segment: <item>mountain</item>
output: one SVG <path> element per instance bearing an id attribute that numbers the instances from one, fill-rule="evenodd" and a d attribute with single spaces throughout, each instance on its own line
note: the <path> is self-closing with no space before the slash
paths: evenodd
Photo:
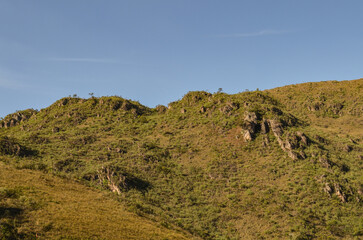
<path id="1" fill-rule="evenodd" d="M 45 239 L 113 239 L 156 239 L 358 239 L 363 237 L 363 93 L 363 79 L 349 81 L 332 81 L 292 85 L 265 91 L 247 91 L 231 95 L 220 92 L 211 94 L 203 91 L 189 92 L 183 98 L 168 105 L 149 108 L 139 103 L 116 96 L 84 99 L 73 97 L 63 98 L 41 111 L 30 109 L 8 115 L 0 123 L 1 185 L 1 224 L 4 234 L 16 236 L 38 236 Z M 6 209 L 13 208 L 11 204 L 20 205 L 18 214 L 7 214 Z M 22 199 L 33 199 L 35 206 Z M 125 232 L 125 236 L 111 234 Z"/>

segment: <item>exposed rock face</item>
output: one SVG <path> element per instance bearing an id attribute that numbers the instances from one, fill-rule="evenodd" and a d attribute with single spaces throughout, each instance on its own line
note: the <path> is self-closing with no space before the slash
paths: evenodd
<path id="1" fill-rule="evenodd" d="M 351 152 L 353 149 L 353 147 L 349 145 L 345 145 L 343 149 L 345 152 Z"/>
<path id="2" fill-rule="evenodd" d="M 35 154 L 36 152 L 29 149 L 28 148 L 21 145 L 16 141 L 16 139 L 5 137 L 0 137 L 0 155 L 4 154 L 5 155 L 11 155 L 23 157 L 24 156 L 30 156 Z"/>
<path id="3" fill-rule="evenodd" d="M 230 112 L 239 108 L 239 105 L 233 102 L 229 102 L 227 103 L 226 104 L 226 105 L 220 108 L 220 111 L 225 114 L 230 115 Z"/>
<path id="4" fill-rule="evenodd" d="M 330 196 L 333 190 L 332 189 L 328 183 L 325 183 L 325 185 L 323 189 L 325 193 L 326 193 Z"/>
<path id="5" fill-rule="evenodd" d="M 346 197 L 342 190 L 340 185 L 338 183 L 334 183 L 335 193 L 342 202 L 345 203 L 346 201 Z"/>
<path id="6" fill-rule="evenodd" d="M 243 134 L 245 141 L 250 141 L 253 139 L 254 135 L 256 132 L 256 128 L 258 125 L 256 113 L 252 112 L 245 112 L 244 122 L 243 129 L 244 129 Z"/>
<path id="7" fill-rule="evenodd" d="M 68 99 L 66 98 L 63 99 L 62 98 L 58 104 L 58 106 L 64 106 L 68 103 Z"/>
<path id="8" fill-rule="evenodd" d="M 253 140 L 253 138 L 251 134 L 248 130 L 244 130 L 244 132 L 243 136 L 245 141 L 249 141 Z"/>
<path id="9" fill-rule="evenodd" d="M 107 185 L 111 191 L 116 193 L 120 195 L 121 193 L 121 189 L 119 188 L 125 188 L 127 187 L 126 182 L 125 183 L 126 178 L 124 175 L 120 174 L 116 174 L 113 170 L 108 167 L 103 167 L 102 169 L 98 171 L 98 178 L 101 184 L 102 184 L 107 181 Z"/>
<path id="10" fill-rule="evenodd" d="M 168 108 L 162 105 L 158 105 L 157 107 L 156 105 L 156 110 L 160 113 L 165 113 L 167 109 Z"/>
<path id="11" fill-rule="evenodd" d="M 343 109 L 344 105 L 340 103 L 333 103 L 335 104 L 331 104 L 327 107 L 334 113 L 332 114 L 339 115 L 337 114 L 341 115 L 341 112 L 339 112 Z"/>
<path id="12" fill-rule="evenodd" d="M 297 132 L 296 133 L 297 137 L 299 137 L 302 144 L 306 145 L 305 146 L 309 145 L 309 140 L 305 134 L 299 131 Z"/>
<path id="13" fill-rule="evenodd" d="M 276 137 L 278 138 L 282 136 L 283 132 L 282 125 L 278 120 L 268 120 L 268 123 L 271 129 L 271 130 L 275 136 Z"/>
<path id="14" fill-rule="evenodd" d="M 261 124 L 261 133 L 263 134 L 267 134 L 269 131 L 268 121 L 264 119 Z"/>
<path id="15" fill-rule="evenodd" d="M 300 151 L 299 153 L 295 152 L 296 150 L 300 149 L 300 150 L 305 148 L 309 143 L 309 141 L 305 134 L 301 132 L 291 133 L 287 134 L 285 138 L 285 140 L 283 140 L 281 135 L 282 129 L 281 125 L 279 125 L 275 123 L 271 128 L 272 129 L 277 140 L 282 150 L 288 154 L 288 156 L 294 160 L 301 159 L 305 159 L 306 157 L 304 152 Z"/>
<path id="16" fill-rule="evenodd" d="M 313 112 L 318 111 L 322 108 L 324 104 L 321 102 L 316 102 L 314 103 L 310 106 L 308 106 L 308 110 Z"/>
<path id="17" fill-rule="evenodd" d="M 331 163 L 328 159 L 324 157 L 321 157 L 320 156 L 319 161 L 324 168 L 331 168 Z"/>
<path id="18" fill-rule="evenodd" d="M 29 109 L 22 112 L 19 112 L 6 116 L 5 119 L 0 122 L 0 128 L 6 128 L 13 127 L 18 125 L 22 122 L 27 120 L 31 117 L 37 113 L 37 111 L 32 109 Z"/>

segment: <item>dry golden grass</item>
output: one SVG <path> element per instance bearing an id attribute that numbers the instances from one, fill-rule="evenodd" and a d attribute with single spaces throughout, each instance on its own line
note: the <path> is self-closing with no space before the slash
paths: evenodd
<path id="1" fill-rule="evenodd" d="M 13 188 L 20 189 L 26 197 L 33 200 L 40 205 L 38 209 L 28 213 L 29 220 L 22 226 L 22 230 L 28 230 L 36 232 L 40 239 L 58 239 L 62 238 L 77 239 L 184 239 L 189 239 L 184 234 L 159 226 L 154 222 L 141 217 L 127 211 L 123 205 L 115 200 L 109 195 L 74 182 L 69 180 L 57 178 L 37 171 L 15 169 L 0 162 L 0 186 L 7 188 Z"/>

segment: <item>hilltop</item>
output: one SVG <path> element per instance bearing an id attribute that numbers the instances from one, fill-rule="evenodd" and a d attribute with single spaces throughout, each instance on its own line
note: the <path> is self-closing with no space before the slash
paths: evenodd
<path id="1" fill-rule="evenodd" d="M 159 233 L 169 231 L 164 238 L 189 239 L 358 239 L 363 236 L 363 214 L 362 210 L 363 190 L 363 79 L 349 81 L 333 81 L 292 85 L 265 91 L 247 91 L 231 95 L 222 92 L 212 93 L 201 91 L 187 93 L 183 98 L 168 105 L 149 108 L 139 103 L 116 96 L 84 99 L 76 97 L 63 98 L 41 111 L 30 109 L 7 115 L 0 123 L 0 159 L 4 164 L 0 165 L 2 169 L 14 169 L 33 176 L 34 185 L 16 180 L 16 184 L 9 184 L 5 177 L 1 179 L 1 187 L 14 189 L 18 187 L 36 189 L 50 195 L 62 190 L 55 187 L 44 189 L 44 179 L 51 178 L 53 182 L 66 181 L 77 186 L 94 205 L 102 205 L 97 196 L 102 193 L 113 199 L 107 202 L 110 211 L 114 210 L 148 226 L 138 239 L 158 239 Z M 35 234 L 25 227 L 44 222 L 39 228 L 39 235 L 55 238 L 62 236 L 49 226 L 62 226 L 61 219 L 54 217 L 47 222 L 31 213 L 38 210 L 23 211 L 30 222 L 10 226 L 14 234 Z M 81 210 L 77 219 L 76 210 L 67 216 L 74 221 L 74 230 L 71 226 L 64 232 L 65 236 L 84 239 L 91 237 L 82 233 L 92 231 L 95 239 L 110 239 L 98 230 L 82 223 L 81 218 L 87 218 Z M 5 195 L 0 195 L 1 208 L 9 204 Z M 60 209 L 67 209 L 67 201 L 58 200 Z M 1 213 L 1 227 L 5 224 L 6 214 Z M 44 198 L 42 202 L 51 202 L 50 198 Z M 122 221 L 114 217 L 111 222 Z M 40 204 L 39 210 L 48 206 Z M 104 211 L 105 216 L 112 213 Z"/>

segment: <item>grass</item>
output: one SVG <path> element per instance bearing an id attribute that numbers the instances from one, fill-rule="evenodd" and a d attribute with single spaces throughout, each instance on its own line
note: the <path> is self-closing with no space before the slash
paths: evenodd
<path id="1" fill-rule="evenodd" d="M 22 211 L 25 219 L 18 228 L 19 233 L 27 233 L 35 239 L 35 235 L 40 239 L 190 239 L 190 236 L 182 232 L 168 229 L 153 221 L 144 218 L 129 212 L 125 206 L 107 193 L 90 188 L 70 180 L 58 178 L 51 175 L 25 169 L 15 169 L 0 162 L 1 173 L 0 178 L 1 193 L 6 192 L 9 198 L 16 198 L 21 204 L 20 211 Z"/>
<path id="2" fill-rule="evenodd" d="M 123 221 L 114 215 L 144 216 L 129 226 L 129 238 L 138 233 L 133 231 L 137 221 L 147 221 L 149 228 L 144 231 L 157 234 L 159 228 L 183 229 L 185 238 L 219 239 L 358 239 L 362 237 L 362 203 L 363 199 L 362 158 L 363 141 L 362 134 L 362 79 L 354 81 L 310 83 L 283 87 L 266 91 L 253 91 L 230 95 L 223 93 L 189 92 L 180 100 L 169 104 L 168 108 L 160 106 L 154 109 L 147 108 L 136 102 L 116 97 L 91 98 L 87 99 L 65 98 L 42 110 L 19 122 L 16 126 L 0 129 L 3 167 L 12 168 L 33 174 L 34 180 L 28 185 L 41 197 L 46 180 L 35 176 L 52 179 L 50 183 L 61 181 L 69 183 L 61 188 L 52 188 L 53 198 L 45 198 L 39 202 L 55 211 L 58 205 L 51 200 L 68 194 L 70 199 L 78 197 L 78 201 L 64 199 L 64 212 L 53 215 L 38 215 L 47 220 L 39 221 L 39 229 L 49 229 L 50 239 L 67 234 L 81 238 L 102 237 L 97 235 L 101 232 L 111 234 Z M 250 124 L 245 118 L 247 112 L 257 117 L 251 142 L 244 140 L 243 133 Z M 280 124 L 283 133 L 278 136 L 271 130 L 262 134 L 261 123 L 272 120 Z M 74 202 L 89 204 L 92 210 L 90 216 Z M 88 221 L 78 226 L 63 222 L 70 211 L 69 218 L 77 222 Z M 308 144 L 303 143 L 296 136 L 302 131 L 308 139 Z M 101 217 L 93 212 L 98 209 L 110 210 Z M 104 191 L 115 190 L 115 186 L 120 194 L 106 195 Z M 100 207 L 101 199 L 106 196 L 111 199 Z M 91 222 L 102 222 L 101 226 L 91 228 Z M 328 195 L 324 190 L 327 184 L 332 190 Z M 295 160 L 289 157 L 289 151 L 298 156 Z M 17 146 L 24 150 L 24 154 L 17 154 Z M 174 229 L 166 236 L 177 236 Z M 10 122 L 12 114 L 3 119 Z M 87 226 L 86 230 L 80 229 L 81 225 Z M 145 234 L 138 239 L 148 239 Z"/>

